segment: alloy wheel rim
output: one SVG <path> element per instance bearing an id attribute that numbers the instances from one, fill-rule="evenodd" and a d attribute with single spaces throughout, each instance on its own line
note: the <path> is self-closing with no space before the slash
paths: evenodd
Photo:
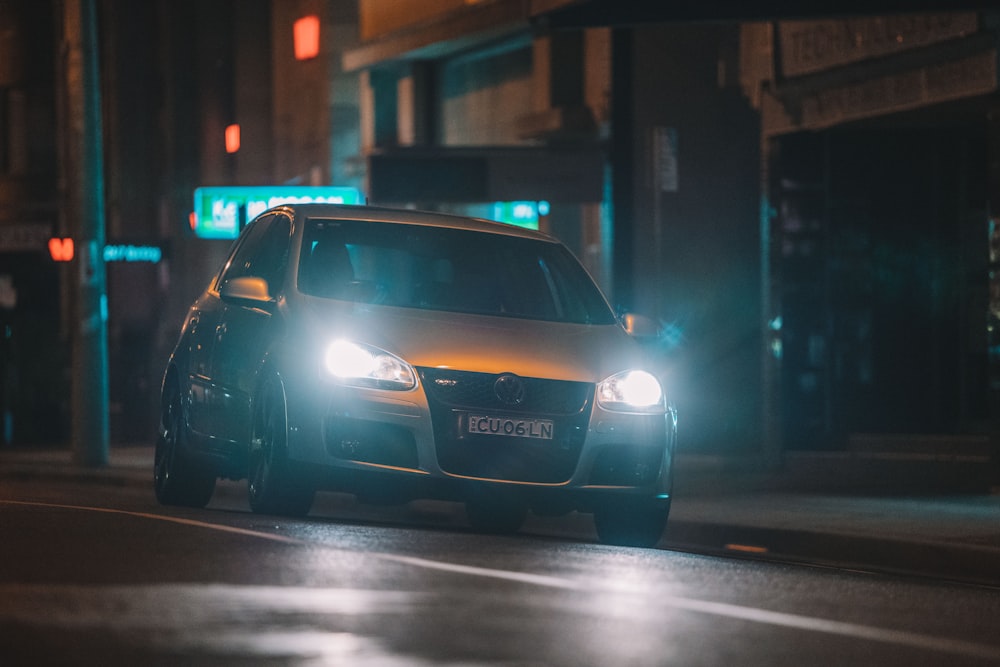
<path id="1" fill-rule="evenodd" d="M 262 492 L 266 487 L 266 481 L 269 474 L 271 450 L 273 446 L 273 426 L 269 401 L 266 401 L 261 412 L 263 416 L 258 420 L 260 424 L 260 432 L 253 437 L 252 442 L 254 446 L 253 455 L 253 467 L 250 488 L 251 495 L 256 498 L 260 498 Z"/>
<path id="2" fill-rule="evenodd" d="M 170 478 L 170 471 L 176 450 L 177 433 L 180 426 L 179 422 L 179 413 L 176 396 L 168 404 L 165 422 L 165 431 L 162 438 L 162 447 L 158 448 L 156 453 L 155 480 L 158 486 L 163 487 Z"/>

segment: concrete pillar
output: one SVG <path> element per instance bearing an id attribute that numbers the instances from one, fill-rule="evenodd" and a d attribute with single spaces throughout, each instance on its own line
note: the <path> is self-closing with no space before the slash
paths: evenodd
<path id="1" fill-rule="evenodd" d="M 428 145 L 433 143 L 434 139 L 432 100 L 432 78 L 429 64 L 422 62 L 409 63 L 406 73 L 397 79 L 397 141 L 400 146 Z"/>

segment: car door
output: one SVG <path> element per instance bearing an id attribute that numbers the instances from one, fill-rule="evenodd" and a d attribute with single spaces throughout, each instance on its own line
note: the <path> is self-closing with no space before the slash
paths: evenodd
<path id="1" fill-rule="evenodd" d="M 222 299 L 222 313 L 215 330 L 211 364 L 215 395 L 212 403 L 213 423 L 220 437 L 230 445 L 242 446 L 249 435 L 251 397 L 257 372 L 271 344 L 282 331 L 280 319 L 274 306 L 283 289 L 283 282 L 287 266 L 292 221 L 283 213 L 265 215 L 254 223 L 254 229 L 219 281 L 220 295 L 226 295 L 226 285 L 236 278 L 249 277 L 266 280 L 270 304 L 240 299 Z"/>
<path id="2" fill-rule="evenodd" d="M 199 439 L 210 439 L 213 434 L 210 406 L 214 381 L 211 368 L 215 330 L 222 313 L 222 304 L 217 294 L 208 289 L 194 305 L 189 314 L 185 329 L 186 351 L 186 366 L 190 399 L 188 414 L 188 426 Z"/>
<path id="3" fill-rule="evenodd" d="M 224 313 L 224 306 L 218 290 L 223 275 L 227 275 L 235 264 L 237 255 L 245 255 L 244 247 L 257 235 L 256 229 L 248 229 L 244 235 L 235 243 L 222 270 L 214 276 L 210 285 L 192 306 L 185 322 L 183 367 L 186 371 L 189 398 L 188 425 L 193 435 L 207 447 L 212 448 L 219 434 L 215 407 L 221 393 L 218 387 L 213 360 L 216 336 Z"/>

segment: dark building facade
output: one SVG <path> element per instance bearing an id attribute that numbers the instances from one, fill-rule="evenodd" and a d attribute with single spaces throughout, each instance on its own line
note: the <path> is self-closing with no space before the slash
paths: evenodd
<path id="1" fill-rule="evenodd" d="M 64 437 L 69 418 L 68 371 L 69 356 L 68 337 L 62 306 L 61 279 L 66 270 L 47 259 L 47 242 L 59 228 L 57 161 L 57 57 L 53 6 L 48 3 L 0 2 L 0 213 L 0 428 L 0 442 L 57 440 Z"/>
<path id="2" fill-rule="evenodd" d="M 198 186 L 283 184 L 357 186 L 373 201 L 489 216 L 508 205 L 533 204 L 539 227 L 560 237 L 577 253 L 620 308 L 649 314 L 666 325 L 659 347 L 667 387 L 681 409 L 685 451 L 758 456 L 776 462 L 788 451 L 924 446 L 944 455 L 991 446 L 1000 428 L 1000 260 L 997 89 L 998 15 L 987 7 L 948 12 L 930 4 L 915 14 L 896 4 L 812 6 L 807 16 L 790 4 L 748 8 L 739 3 L 680 4 L 592 0 L 433 0 L 401 12 L 392 0 L 187 0 L 140 3 L 100 1 L 108 238 L 162 247 L 164 260 L 155 265 L 108 265 L 113 434 L 120 439 L 148 437 L 154 417 L 159 368 L 186 307 L 227 251 L 230 242 L 195 238 L 188 224 L 193 190 Z M 47 240 L 73 233 L 60 193 L 60 2 L 1 0 L 0 79 L 0 302 L 5 439 L 58 441 L 68 427 L 66 399 L 71 267 L 50 261 Z M 300 62 L 292 54 L 292 23 L 306 14 L 321 17 L 321 56 Z M 226 153 L 222 138 L 231 123 L 243 131 L 239 152 Z"/>
<path id="3" fill-rule="evenodd" d="M 106 242 L 114 248 L 142 247 L 142 253 L 106 252 L 110 434 L 113 442 L 150 441 L 155 434 L 160 374 L 187 308 L 225 256 L 232 241 L 197 238 L 190 223 L 195 189 L 204 185 L 323 185 L 335 178 L 341 185 L 356 186 L 361 180 L 350 159 L 358 155 L 357 93 L 351 79 L 332 81 L 340 50 L 357 41 L 357 4 L 349 0 L 153 0 L 93 0 L 96 9 L 104 169 Z M 69 186 L 80 169 L 68 147 L 80 117 L 70 110 L 69 59 L 81 56 L 68 45 L 65 17 L 79 6 L 78 0 L 0 0 L 0 369 L 0 412 L 3 416 L 0 443 L 66 443 L 70 437 L 71 419 L 72 343 L 77 320 L 74 289 L 79 262 L 56 263 L 50 255 L 48 240 L 78 237 L 80 213 L 69 199 Z M 316 56 L 300 61 L 294 55 L 293 25 L 302 16 L 316 16 L 321 23 L 322 51 Z M 229 153 L 224 142 L 227 127 L 237 125 L 241 131 L 241 147 Z"/>
<path id="4" fill-rule="evenodd" d="M 997 384 L 994 233 L 998 191 L 996 137 L 998 18 L 996 12 L 971 11 L 791 21 L 745 27 L 747 43 L 757 44 L 762 85 L 753 89 L 759 103 L 765 159 L 763 225 L 766 230 L 766 376 L 773 438 L 786 449 L 891 450 L 908 447 L 948 456 L 987 452 L 1000 424 Z"/>

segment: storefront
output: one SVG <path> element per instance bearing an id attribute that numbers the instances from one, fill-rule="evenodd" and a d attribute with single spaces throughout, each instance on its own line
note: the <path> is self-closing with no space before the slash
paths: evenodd
<path id="1" fill-rule="evenodd" d="M 66 331 L 60 329 L 60 267 L 45 256 L 52 225 L 41 221 L 6 222 L 0 226 L 0 445 L 36 443 L 52 444 L 64 441 L 69 431 L 68 387 L 69 347 Z"/>
<path id="2" fill-rule="evenodd" d="M 763 135 L 762 212 L 765 305 L 764 370 L 769 445 L 773 451 L 881 447 L 902 433 L 912 441 L 937 437 L 945 450 L 988 438 L 1000 425 L 996 347 L 1000 334 L 990 298 L 996 267 L 990 249 L 991 221 L 998 211 L 997 92 L 997 35 L 983 14 L 961 13 L 782 22 L 745 29 L 745 43 L 769 44 L 769 56 L 745 63 L 745 70 L 766 74 L 759 95 Z"/>

